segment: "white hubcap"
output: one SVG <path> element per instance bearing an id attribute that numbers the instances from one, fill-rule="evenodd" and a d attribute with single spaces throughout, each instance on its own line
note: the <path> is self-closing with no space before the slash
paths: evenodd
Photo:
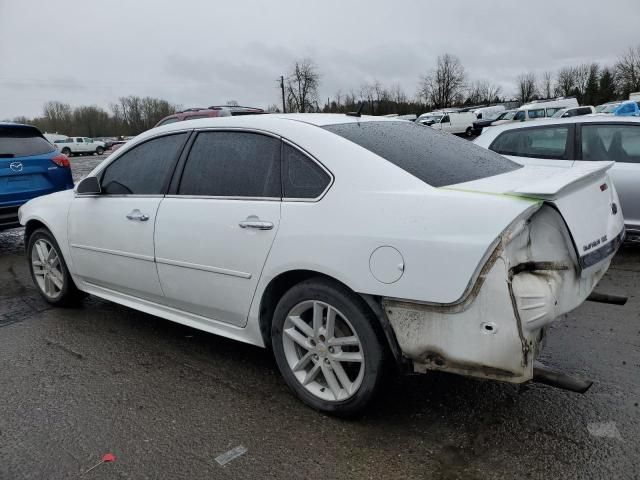
<path id="1" fill-rule="evenodd" d="M 64 278 L 58 254 L 51 244 L 46 239 L 39 239 L 34 244 L 31 253 L 31 262 L 35 279 L 41 291 L 49 298 L 54 299 L 60 296 L 64 283 Z"/>
<path id="2" fill-rule="evenodd" d="M 296 305 L 289 313 L 285 321 L 282 338 L 285 356 L 288 364 L 298 381 L 313 395 L 327 401 L 340 401 L 348 399 L 356 393 L 362 382 L 365 368 L 363 351 L 360 340 L 350 322 L 335 308 L 324 302 L 309 300 Z"/>

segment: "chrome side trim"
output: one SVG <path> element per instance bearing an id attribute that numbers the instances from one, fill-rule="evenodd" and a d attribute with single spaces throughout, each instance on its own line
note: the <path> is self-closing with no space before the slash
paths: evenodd
<path id="1" fill-rule="evenodd" d="M 230 196 L 210 196 L 188 195 L 182 195 L 176 194 L 174 195 L 166 195 L 165 198 L 178 199 L 197 199 L 202 200 L 206 199 L 219 200 L 231 200 L 254 201 L 274 201 L 279 202 L 282 200 L 278 197 L 252 197 Z"/>
<path id="2" fill-rule="evenodd" d="M 253 276 L 249 273 L 210 266 L 180 261 L 162 258 L 156 258 L 156 263 L 198 270 L 212 273 L 216 273 L 224 275 L 233 276 L 246 279 L 249 279 Z"/>
<path id="3" fill-rule="evenodd" d="M 113 255 L 125 257 L 132 258 L 145 261 L 154 262 L 154 257 L 152 256 L 138 254 L 116 250 L 109 249 L 90 246 L 78 244 L 71 244 L 70 247 L 74 248 L 108 254 Z"/>

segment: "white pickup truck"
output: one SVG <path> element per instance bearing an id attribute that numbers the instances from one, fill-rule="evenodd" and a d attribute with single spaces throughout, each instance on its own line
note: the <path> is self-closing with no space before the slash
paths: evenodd
<path id="1" fill-rule="evenodd" d="M 69 156 L 79 154 L 77 155 L 88 154 L 94 154 L 102 155 L 106 149 L 104 142 L 99 141 L 86 137 L 69 137 L 62 140 L 57 140 L 53 143 L 60 151 L 60 152 Z"/>

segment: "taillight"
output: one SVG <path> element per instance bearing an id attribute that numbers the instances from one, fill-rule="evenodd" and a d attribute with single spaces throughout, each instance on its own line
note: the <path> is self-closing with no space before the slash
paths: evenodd
<path id="1" fill-rule="evenodd" d="M 55 156 L 50 160 L 60 167 L 70 168 L 70 163 L 69 159 L 66 155 L 62 154 L 60 154 Z"/>

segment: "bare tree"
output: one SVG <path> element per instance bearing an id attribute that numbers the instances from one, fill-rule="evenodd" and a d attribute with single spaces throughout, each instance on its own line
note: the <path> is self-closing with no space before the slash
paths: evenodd
<path id="1" fill-rule="evenodd" d="M 393 102 L 400 104 L 407 103 L 407 96 L 402 88 L 399 83 L 394 83 L 389 92 L 390 97 Z"/>
<path id="2" fill-rule="evenodd" d="M 517 80 L 518 84 L 517 99 L 522 103 L 528 102 L 534 98 L 536 94 L 536 78 L 534 72 L 528 72 L 520 75 Z"/>
<path id="3" fill-rule="evenodd" d="M 620 92 L 624 97 L 628 97 L 629 93 L 640 91 L 640 44 L 634 48 L 630 48 L 619 58 L 615 68 L 616 76 L 620 88 Z"/>
<path id="4" fill-rule="evenodd" d="M 551 71 L 544 71 L 541 75 L 538 87 L 538 91 L 541 96 L 545 98 L 550 98 L 554 95 L 553 74 Z"/>
<path id="5" fill-rule="evenodd" d="M 429 103 L 437 108 L 448 107 L 461 101 L 464 89 L 465 76 L 465 70 L 457 56 L 446 53 L 438 57 L 436 69 L 421 79 L 420 92 L 421 96 Z"/>
<path id="6" fill-rule="evenodd" d="M 69 130 L 72 122 L 72 109 L 69 104 L 56 101 L 51 101 L 44 104 L 43 109 L 43 122 L 45 130 L 52 132 L 62 132 L 66 130 Z"/>
<path id="7" fill-rule="evenodd" d="M 475 81 L 468 86 L 467 93 L 467 101 L 472 104 L 479 104 L 495 102 L 501 91 L 501 87 L 483 80 L 481 81 Z"/>
<path id="8" fill-rule="evenodd" d="M 558 71 L 555 94 L 562 96 L 570 96 L 574 91 L 576 87 L 577 81 L 577 73 L 575 67 L 563 67 Z"/>
<path id="9" fill-rule="evenodd" d="M 320 76 L 311 60 L 307 59 L 303 59 L 295 62 L 292 72 L 288 76 L 286 80 L 286 90 L 288 107 L 289 111 L 302 112 L 306 112 L 314 110 L 317 103 L 318 88 Z"/>
<path id="10" fill-rule="evenodd" d="M 589 76 L 591 69 L 591 64 L 582 64 L 574 68 L 575 74 L 575 78 L 576 82 L 574 92 L 579 98 L 580 101 L 585 93 L 587 89 L 587 85 L 589 80 Z"/>

